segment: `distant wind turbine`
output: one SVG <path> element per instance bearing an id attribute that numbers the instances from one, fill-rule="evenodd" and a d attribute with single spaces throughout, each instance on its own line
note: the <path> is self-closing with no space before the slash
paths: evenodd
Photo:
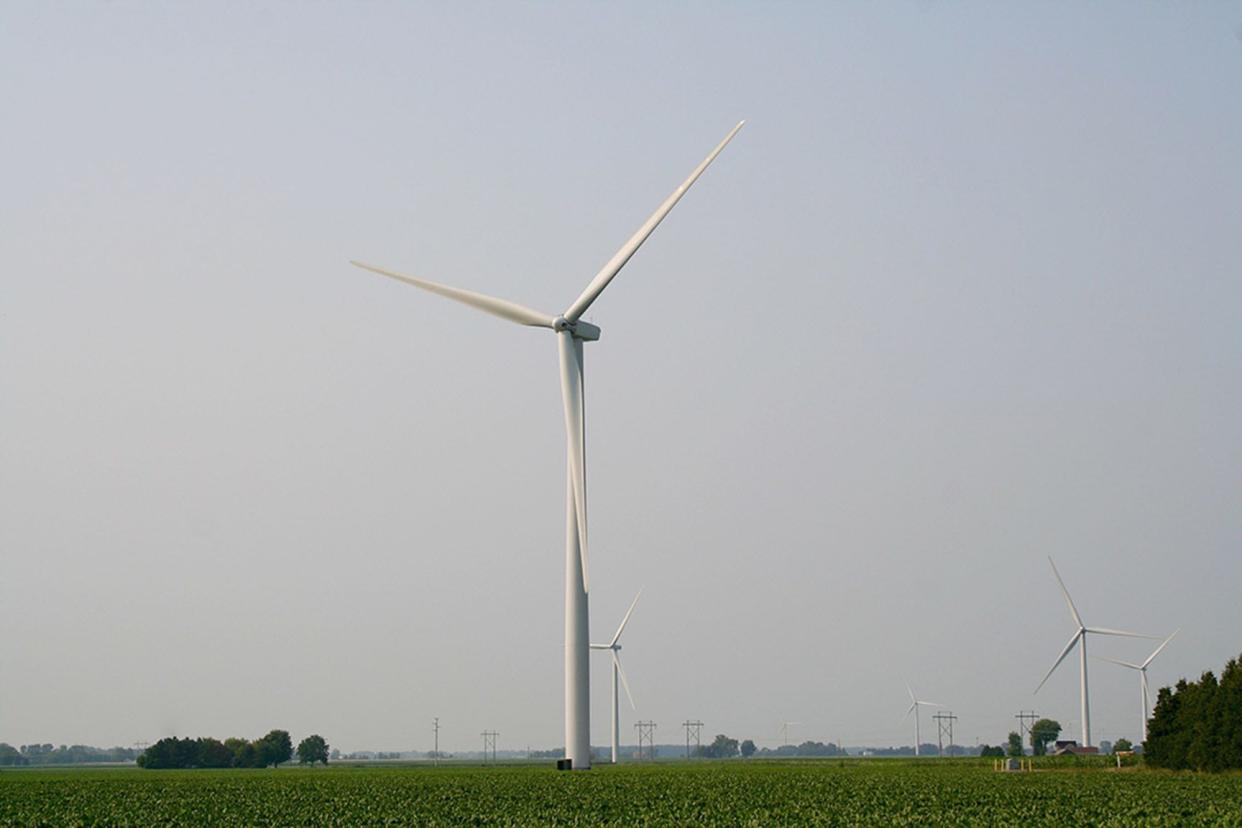
<path id="1" fill-rule="evenodd" d="M 785 721 L 781 723 L 782 741 L 782 746 L 790 744 L 788 735 L 789 727 L 792 725 L 797 725 L 801 724 L 800 722 L 790 721 Z"/>
<path id="2" fill-rule="evenodd" d="M 588 546 L 587 535 L 583 342 L 598 341 L 601 331 L 581 317 L 715 158 L 744 125 L 745 121 L 738 123 L 612 257 L 564 312 L 556 317 L 503 299 L 440 284 L 356 261 L 352 264 L 522 325 L 550 329 L 557 334 L 564 419 L 567 435 L 567 510 L 565 596 L 565 753 L 574 771 L 590 769 L 589 698 Z"/>
<path id="3" fill-rule="evenodd" d="M 934 702 L 921 700 L 917 698 L 911 686 L 907 683 L 907 689 L 912 703 L 904 718 L 908 718 L 913 711 L 916 725 L 915 754 L 916 757 L 920 756 L 921 751 L 920 706 L 943 707 L 944 705 Z"/>
<path id="4" fill-rule="evenodd" d="M 1155 638 L 1152 636 L 1106 628 L 1090 628 L 1085 626 L 1050 556 L 1049 562 L 1075 622 L 1077 629 L 1054 664 L 1034 691 L 1036 694 L 1076 644 L 1079 646 L 1080 660 L 1080 690 L 1082 747 L 1090 746 L 1090 727 L 1088 691 L 1087 658 L 1086 647 L 1088 634 L 1120 636 L 1140 638 Z"/>
<path id="5" fill-rule="evenodd" d="M 611 699 L 612 703 L 611 742 L 611 760 L 614 765 L 618 762 L 619 748 L 619 711 L 618 680 L 619 678 L 632 709 L 637 710 L 619 658 L 619 652 L 622 648 L 619 643 L 619 639 L 641 595 L 641 587 L 609 644 L 592 644 L 590 649 L 605 650 L 610 652 L 612 663 Z"/>
<path id="6" fill-rule="evenodd" d="M 1140 680 L 1142 711 L 1141 726 L 1141 740 L 1144 744 L 1147 740 L 1147 726 L 1150 715 L 1149 690 L 1146 671 L 1148 666 L 1180 630 L 1179 629 L 1165 639 L 1147 659 L 1140 664 L 1134 664 L 1129 662 L 1102 657 L 1094 656 L 1094 658 L 1133 669 L 1139 672 Z"/>

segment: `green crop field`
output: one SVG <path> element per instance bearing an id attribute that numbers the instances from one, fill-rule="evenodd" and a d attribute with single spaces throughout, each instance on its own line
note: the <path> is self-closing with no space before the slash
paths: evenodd
<path id="1" fill-rule="evenodd" d="M 306 769 L 207 771 L 146 771 L 135 769 L 52 770 L 6 770 L 0 773 L 0 824 L 28 826 L 126 825 L 130 826 L 355 825 L 1010 825 L 1217 825 L 1242 826 L 1242 776 L 1176 774 L 1142 770 L 1052 769 L 1020 774 L 995 773 L 985 761 L 808 760 L 605 766 L 583 774 L 559 773 L 545 766 L 341 767 Z"/>

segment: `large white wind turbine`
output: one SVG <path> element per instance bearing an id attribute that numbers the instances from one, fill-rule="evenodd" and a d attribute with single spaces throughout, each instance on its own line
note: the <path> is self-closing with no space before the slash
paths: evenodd
<path id="1" fill-rule="evenodd" d="M 1140 678 L 1142 712 L 1141 725 L 1141 740 L 1144 744 L 1147 740 L 1147 726 L 1150 715 L 1149 690 L 1146 671 L 1148 666 L 1180 630 L 1178 630 L 1166 638 L 1146 660 L 1139 664 L 1097 656 L 1101 660 L 1120 665 L 1138 671 Z"/>
<path id="2" fill-rule="evenodd" d="M 942 707 L 944 706 L 934 702 L 921 700 L 917 698 L 911 686 L 907 683 L 907 689 L 912 702 L 904 718 L 908 718 L 912 711 L 915 716 L 916 728 L 915 751 L 915 756 L 918 757 L 921 751 L 920 710 L 921 706 Z"/>
<path id="3" fill-rule="evenodd" d="M 1106 628 L 1086 627 L 1074 605 L 1066 588 L 1050 556 L 1049 562 L 1075 622 L 1077 629 L 1054 664 L 1034 691 L 1036 694 L 1076 644 L 1079 646 L 1080 660 L 1080 676 L 1082 736 L 1082 747 L 1090 746 L 1090 728 L 1088 690 L 1087 659 L 1086 647 L 1088 634 L 1107 635 L 1143 638 L 1154 638 L 1152 636 Z"/>
<path id="4" fill-rule="evenodd" d="M 619 748 L 619 711 L 618 678 L 622 684 L 632 709 L 636 708 L 631 692 L 619 659 L 620 644 L 619 639 L 641 595 L 640 589 L 609 644 L 591 644 L 591 649 L 605 650 L 610 651 L 612 664 L 611 699 L 612 703 L 611 742 L 611 760 L 614 765 L 618 762 Z"/>
<path id="5" fill-rule="evenodd" d="M 559 316 L 543 313 L 509 301 L 432 282 L 354 261 L 355 265 L 432 292 L 518 324 L 549 329 L 557 333 L 563 408 L 567 437 L 567 512 L 565 597 L 565 752 L 574 770 L 590 768 L 589 723 L 588 548 L 587 536 L 583 342 L 598 340 L 601 330 L 580 318 L 697 179 L 742 127 L 740 122 L 597 273 L 577 299 Z"/>

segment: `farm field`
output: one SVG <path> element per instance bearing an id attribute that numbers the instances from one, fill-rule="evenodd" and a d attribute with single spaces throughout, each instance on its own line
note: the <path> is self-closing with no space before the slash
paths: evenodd
<path id="1" fill-rule="evenodd" d="M 990 764 L 973 760 L 791 760 L 783 761 L 601 766 L 586 774 L 559 773 L 547 766 L 341 767 L 303 769 L 208 771 L 145 771 L 131 768 L 66 770 L 19 769 L 0 772 L 0 825 L 38 826 L 445 825 L 1000 825 L 1242 825 L 1242 775 L 1205 776 L 1136 770 L 1046 770 L 1022 774 L 993 773 Z"/>

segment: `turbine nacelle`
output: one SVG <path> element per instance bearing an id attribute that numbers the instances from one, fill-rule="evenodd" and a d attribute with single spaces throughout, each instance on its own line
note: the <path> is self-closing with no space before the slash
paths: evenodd
<path id="1" fill-rule="evenodd" d="M 571 322 L 563 316 L 554 319 L 552 323 L 553 330 L 557 332 L 570 331 L 575 338 L 587 341 L 598 341 L 601 332 L 600 328 L 590 323 L 580 320 L 576 322 Z"/>

